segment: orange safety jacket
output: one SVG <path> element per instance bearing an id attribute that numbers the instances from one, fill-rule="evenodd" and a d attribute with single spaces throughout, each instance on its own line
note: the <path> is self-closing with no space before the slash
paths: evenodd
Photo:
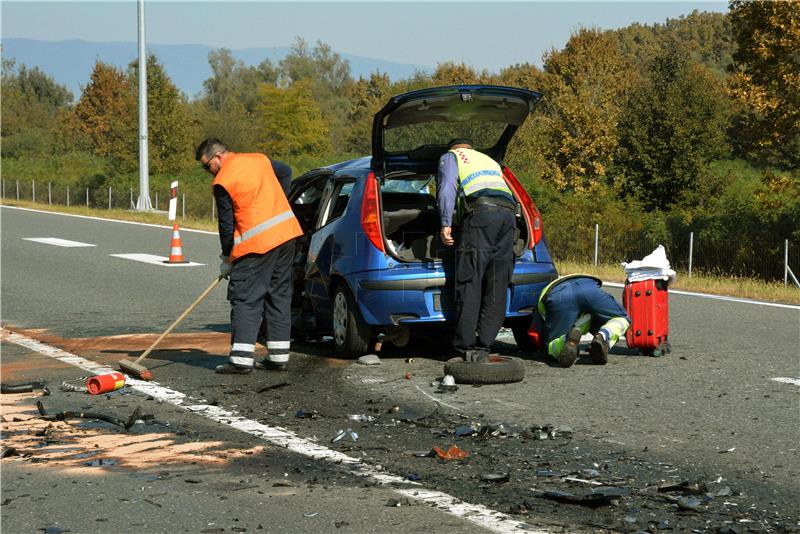
<path id="1" fill-rule="evenodd" d="M 303 234 L 301 227 L 294 214 L 267 157 L 259 153 L 247 153 L 237 154 L 229 151 L 222 166 L 212 183 L 212 187 L 218 185 L 223 187 L 232 199 L 234 215 L 234 245 L 230 255 L 231 262 L 247 254 L 254 253 L 264 254 L 290 240 Z"/>

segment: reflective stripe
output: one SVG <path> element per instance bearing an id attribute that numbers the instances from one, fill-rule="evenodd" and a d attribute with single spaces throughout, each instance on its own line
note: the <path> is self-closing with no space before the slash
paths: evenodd
<path id="1" fill-rule="evenodd" d="M 250 357 L 234 356 L 229 356 L 230 363 L 236 366 L 241 367 L 254 367 L 254 358 Z"/>
<path id="2" fill-rule="evenodd" d="M 290 209 L 263 222 L 246 231 L 239 236 L 234 238 L 234 245 L 239 244 L 259 234 L 284 221 L 294 217 L 293 211 Z"/>
<path id="3" fill-rule="evenodd" d="M 251 352 L 255 352 L 255 344 L 237 343 L 233 343 L 231 349 L 232 353 L 234 351 Z"/>
<path id="4" fill-rule="evenodd" d="M 616 317 L 607 322 L 601 327 L 600 332 L 606 339 L 610 348 L 614 346 L 625 333 L 630 325 L 629 321 L 623 317 Z"/>
<path id="5" fill-rule="evenodd" d="M 289 349 L 290 347 L 290 341 L 267 341 L 267 345 L 266 345 L 268 349 Z"/>
<path id="6" fill-rule="evenodd" d="M 287 363 L 289 360 L 289 355 L 287 354 L 269 354 L 267 359 L 271 362 L 278 363 Z"/>
<path id="7" fill-rule="evenodd" d="M 462 185 L 466 187 L 469 183 L 478 178 L 488 176 L 497 177 L 501 177 L 501 173 L 499 171 L 492 169 L 482 170 L 474 172 L 462 179 Z"/>

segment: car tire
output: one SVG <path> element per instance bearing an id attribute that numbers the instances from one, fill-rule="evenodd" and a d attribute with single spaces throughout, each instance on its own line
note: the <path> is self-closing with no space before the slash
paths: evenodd
<path id="1" fill-rule="evenodd" d="M 364 355 L 369 349 L 372 336 L 372 330 L 361 318 L 353 297 L 349 289 L 343 284 L 339 284 L 334 291 L 332 301 L 333 308 L 332 315 L 332 331 L 336 350 L 339 354 L 354 357 Z"/>
<path id="2" fill-rule="evenodd" d="M 525 375 L 524 362 L 519 358 L 497 355 L 490 355 L 488 361 L 482 362 L 468 362 L 460 358 L 453 358 L 444 365 L 444 375 L 452 375 L 456 383 L 467 384 L 494 384 L 519 382 L 523 380 Z"/>
<path id="3" fill-rule="evenodd" d="M 512 333 L 519 350 L 530 352 L 535 352 L 540 348 L 533 342 L 528 334 L 530 320 L 524 321 L 515 321 L 511 326 Z"/>

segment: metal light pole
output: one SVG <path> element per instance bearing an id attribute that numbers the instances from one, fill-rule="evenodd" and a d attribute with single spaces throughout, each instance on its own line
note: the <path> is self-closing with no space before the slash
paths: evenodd
<path id="1" fill-rule="evenodd" d="M 139 61 L 138 75 L 139 89 L 139 155 L 140 189 L 136 207 L 136 211 L 149 211 L 153 209 L 150 201 L 149 190 L 148 145 L 147 100 L 147 59 L 145 49 L 145 33 L 144 0 L 138 0 L 138 39 Z"/>

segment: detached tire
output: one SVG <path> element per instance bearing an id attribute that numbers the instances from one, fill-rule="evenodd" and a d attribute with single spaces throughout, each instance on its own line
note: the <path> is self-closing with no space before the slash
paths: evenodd
<path id="1" fill-rule="evenodd" d="M 339 284 L 334 291 L 332 300 L 333 306 L 332 329 L 336 351 L 344 356 L 355 357 L 365 354 L 369 349 L 373 329 L 363 322 L 354 300 L 348 288 L 343 284 Z"/>
<path id="2" fill-rule="evenodd" d="M 460 358 L 453 358 L 446 363 L 444 369 L 445 374 L 452 375 L 457 383 L 464 384 L 494 384 L 519 382 L 523 380 L 525 375 L 524 363 L 521 359 L 507 356 L 493 355 L 485 362 L 467 362 Z"/>

